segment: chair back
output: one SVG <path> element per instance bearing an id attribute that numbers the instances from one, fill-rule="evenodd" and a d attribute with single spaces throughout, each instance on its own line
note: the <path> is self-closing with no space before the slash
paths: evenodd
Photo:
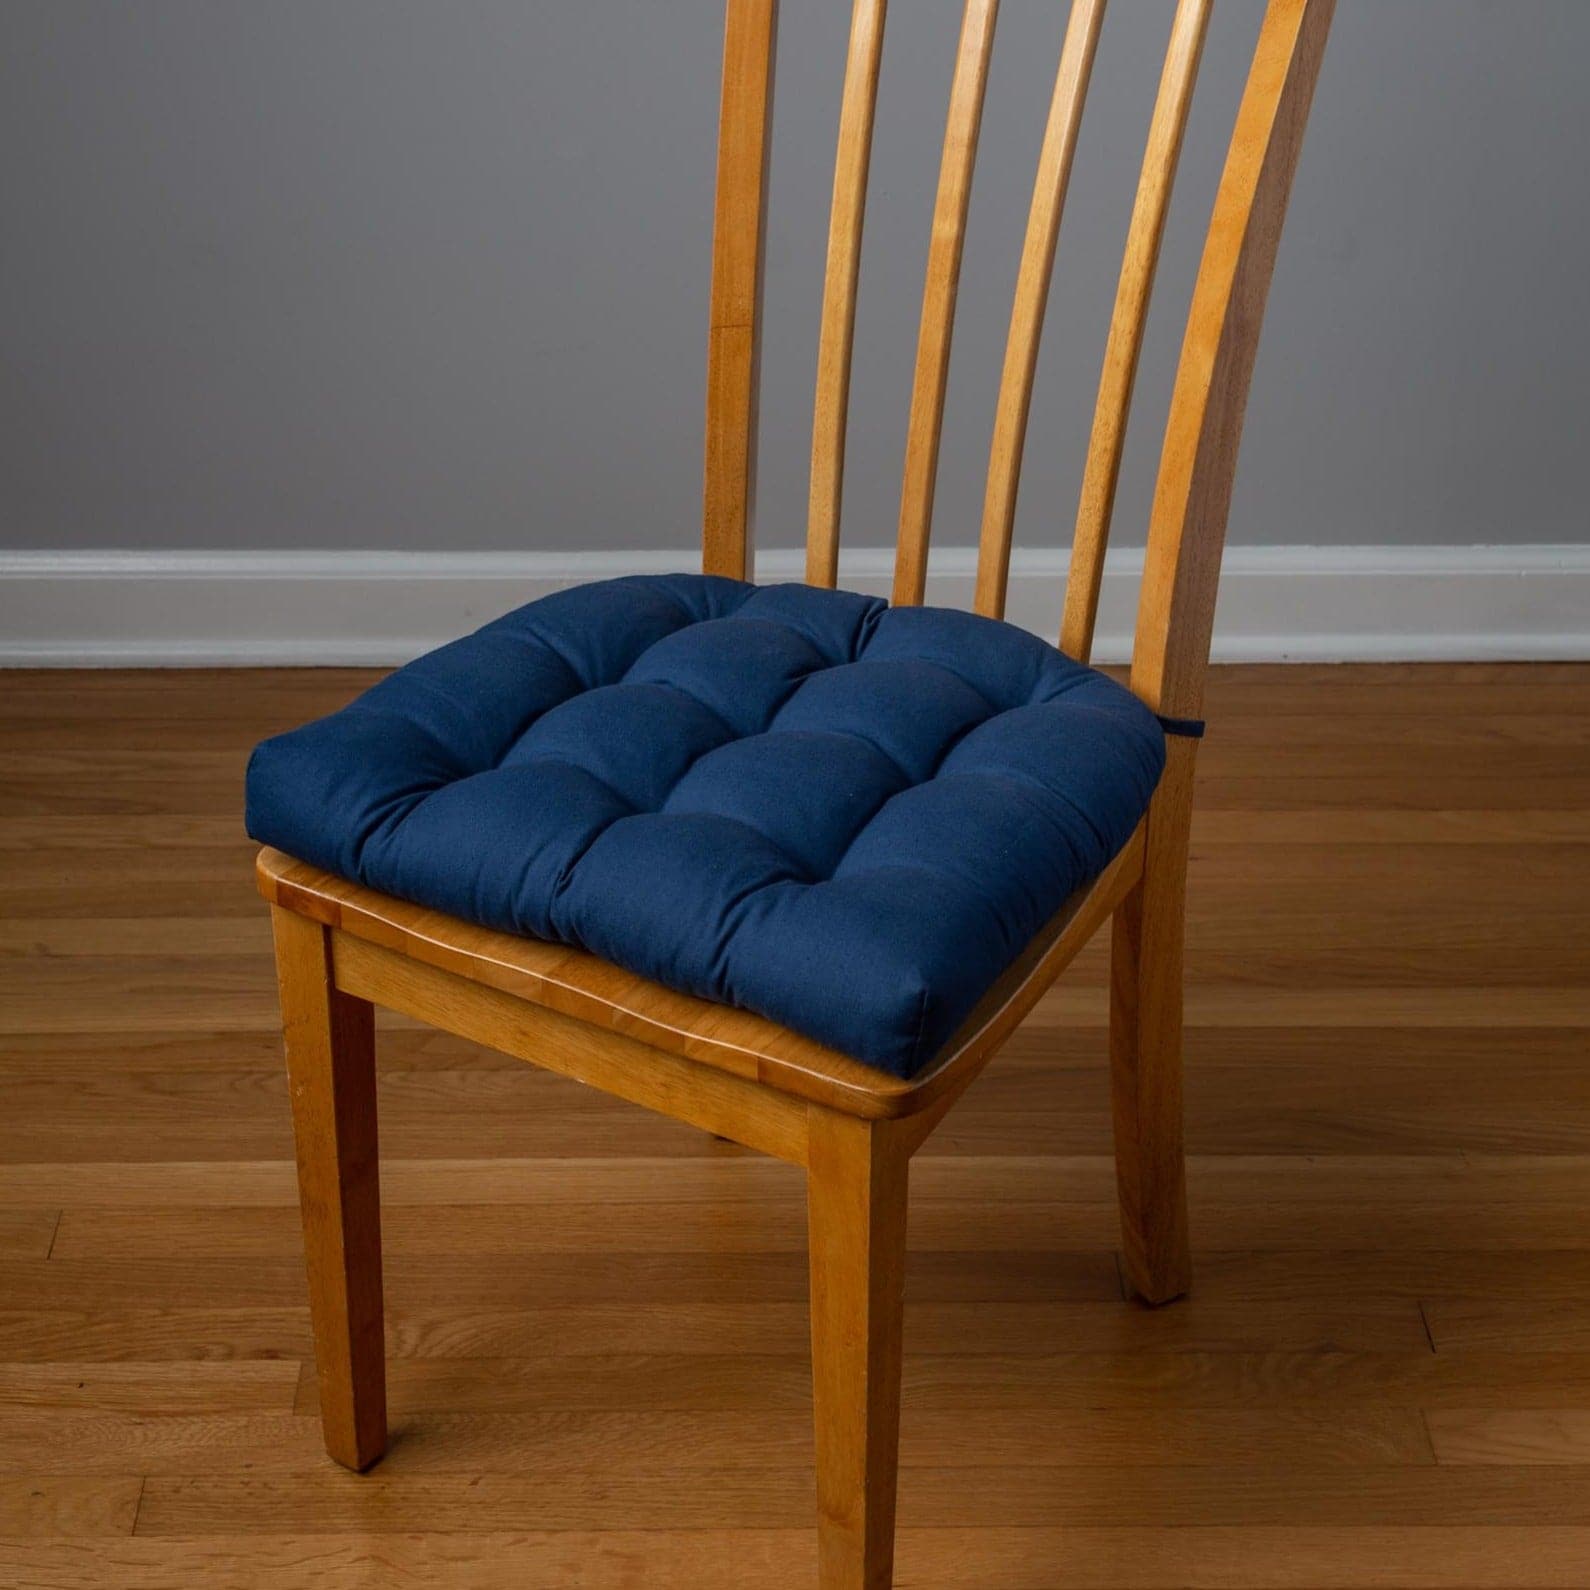
<path id="1" fill-rule="evenodd" d="M 1155 711 L 1168 718 L 1200 717 L 1223 542 L 1244 413 L 1267 291 L 1335 0 L 1271 0 L 1260 30 L 1197 273 L 1169 414 L 1150 521 L 1133 651 L 1131 686 Z M 757 390 L 778 0 L 727 0 L 711 294 L 703 551 L 706 572 L 747 578 L 754 511 Z M 1212 0 L 1178 0 L 1126 239 L 1085 464 L 1059 635 L 1061 649 L 1085 661 L 1091 649 L 1109 530 L 1151 292 Z M 1063 42 L 1020 261 L 995 410 L 973 602 L 978 613 L 1002 617 L 1026 429 L 1062 212 L 1106 2 L 1074 0 Z M 966 0 L 954 70 L 928 257 L 908 424 L 892 595 L 897 604 L 923 601 L 958 282 L 999 0 Z M 816 586 L 836 584 L 850 379 L 864 216 L 887 0 L 854 0 L 842 98 L 819 337 L 805 575 Z"/>

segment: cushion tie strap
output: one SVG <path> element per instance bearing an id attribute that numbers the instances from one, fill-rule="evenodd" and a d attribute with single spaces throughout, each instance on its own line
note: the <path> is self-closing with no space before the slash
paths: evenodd
<path id="1" fill-rule="evenodd" d="M 1197 740 L 1204 737 L 1206 726 L 1204 720 L 1169 717 L 1156 714 L 1157 719 L 1163 731 L 1168 735 L 1188 738 Z"/>

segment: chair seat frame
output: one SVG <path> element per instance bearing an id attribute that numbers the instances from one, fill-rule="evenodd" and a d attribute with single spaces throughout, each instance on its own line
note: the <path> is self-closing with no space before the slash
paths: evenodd
<path id="1" fill-rule="evenodd" d="M 925 1069 L 902 1081 L 757 1016 L 672 991 L 573 948 L 516 938 L 387 897 L 269 849 L 259 855 L 256 882 L 271 905 L 325 1443 L 333 1459 L 361 1471 L 380 1458 L 387 1439 L 373 1008 L 399 1012 L 804 1168 L 808 1187 L 819 1570 L 821 1590 L 885 1590 L 892 1584 L 908 1163 L 1040 997 L 1105 921 L 1111 922 L 1111 1086 L 1125 1272 L 1138 1297 L 1158 1305 L 1191 1284 L 1181 1117 L 1182 932 L 1196 740 L 1172 736 L 1163 777 L 1141 826 L 1103 874 L 1069 900 Z M 1214 206 L 1171 403 L 1150 530 L 1131 675 L 1133 691 L 1168 719 L 1200 716 L 1219 566 L 1244 408 L 1282 223 L 1334 0 L 1270 0 Z M 703 569 L 744 578 L 749 571 L 754 500 L 756 401 L 777 0 L 727 0 L 708 377 Z M 1087 658 L 1142 329 L 1211 0 L 1179 0 L 1108 338 L 1060 632 L 1064 650 Z M 909 424 L 894 599 L 921 602 L 957 281 L 997 0 L 967 0 L 952 89 Z M 1003 605 L 1021 453 L 1056 235 L 1105 0 L 1074 0 L 1018 278 L 995 427 L 977 582 L 977 609 L 998 617 Z M 835 584 L 851 347 L 885 0 L 855 0 L 847 64 L 818 362 L 807 579 Z"/>

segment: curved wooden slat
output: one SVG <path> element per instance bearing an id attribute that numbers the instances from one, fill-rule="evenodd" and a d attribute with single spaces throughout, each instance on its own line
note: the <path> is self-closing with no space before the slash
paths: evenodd
<path id="1" fill-rule="evenodd" d="M 703 538 L 703 572 L 743 579 L 748 576 L 752 549 L 764 245 L 778 0 L 729 0 L 726 18 L 715 208 L 707 385 Z"/>
<path id="2" fill-rule="evenodd" d="M 1131 688 L 1158 713 L 1187 719 L 1200 716 L 1224 536 L 1246 402 L 1284 215 L 1336 0 L 1270 0 L 1238 115 L 1201 262 L 1173 393 L 1150 524 L 1131 673 Z"/>
<path id="3" fill-rule="evenodd" d="M 1084 662 L 1090 655 L 1107 544 L 1137 369 L 1164 229 L 1213 0 L 1180 0 L 1153 113 L 1109 330 L 1072 547 L 1060 641 L 1062 651 Z"/>
<path id="4" fill-rule="evenodd" d="M 997 402 L 982 523 L 974 603 L 976 612 L 999 618 L 1003 615 L 1018 487 L 1036 365 L 1060 225 L 1076 143 L 1105 7 L 1105 0 L 1074 0 L 1063 45 L 1049 119 L 1040 153 L 1037 177 L 1019 269 Z"/>
<path id="5" fill-rule="evenodd" d="M 831 588 L 836 584 L 847 415 L 865 205 L 887 0 L 855 0 L 842 100 L 819 345 L 812 450 L 806 570 L 807 583 Z"/>
<path id="6" fill-rule="evenodd" d="M 928 258 L 908 431 L 892 600 L 895 605 L 922 603 L 955 311 L 974 168 L 999 0 L 966 0 L 954 74 Z"/>

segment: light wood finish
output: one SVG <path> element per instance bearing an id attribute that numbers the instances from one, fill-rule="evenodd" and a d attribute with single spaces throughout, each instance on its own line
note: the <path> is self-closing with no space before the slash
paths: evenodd
<path id="1" fill-rule="evenodd" d="M 1060 649 L 1084 662 L 1090 655 L 1107 545 L 1137 370 L 1160 250 L 1213 0 L 1179 0 L 1152 120 L 1109 329 L 1074 534 L 1060 636 Z"/>
<path id="2" fill-rule="evenodd" d="M 408 1540 L 385 1536 L 364 1542 L 349 1534 L 317 1542 L 273 1535 L 85 1541 L 64 1563 L 53 1540 L 0 1544 L 0 1569 L 16 1582 L 45 1590 L 88 1583 L 116 1585 L 119 1590 L 168 1590 L 172 1584 L 270 1585 L 271 1590 L 364 1590 L 400 1562 L 415 1582 L 468 1590 L 498 1590 L 504 1582 L 540 1586 L 580 1585 L 581 1590 L 695 1590 L 712 1583 L 742 1590 L 783 1590 L 812 1580 L 813 1545 L 796 1530 L 765 1528 L 732 1532 L 642 1531 L 619 1533 L 506 1529 L 477 1535 L 435 1533 Z M 1580 1526 L 1502 1527 L 1390 1527 L 1343 1530 L 1332 1526 L 1233 1531 L 1219 1526 L 1181 1529 L 1015 1528 L 986 1532 L 925 1528 L 901 1541 L 902 1582 L 945 1590 L 1047 1590 L 1055 1562 L 1064 1561 L 1074 1583 L 1089 1586 L 1118 1582 L 1143 1590 L 1184 1590 L 1191 1561 L 1207 1584 L 1254 1590 L 1301 1586 L 1298 1567 L 1327 1560 L 1333 1567 L 1332 1590 L 1426 1590 L 1432 1583 L 1490 1590 L 1527 1584 L 1531 1590 L 1582 1590 L 1590 1530 Z M 1533 1577 L 1517 1577 L 1526 1551 Z M 721 1577 L 732 1552 L 733 1578 Z M 645 1563 L 645 1580 L 636 1579 L 635 1564 Z"/>
<path id="3" fill-rule="evenodd" d="M 851 368 L 865 210 L 887 0 L 854 0 L 841 108 L 819 341 L 810 482 L 806 567 L 807 583 L 832 588 L 837 582 L 839 537 Z"/>
<path id="4" fill-rule="evenodd" d="M 1132 1290 L 1147 1302 L 1160 1305 L 1185 1293 L 1191 1282 L 1191 1269 L 1183 1138 L 1182 1057 L 1182 1000 L 1184 905 L 1195 742 L 1176 737 L 1169 741 L 1167 765 L 1147 823 L 1142 872 L 1114 916 L 1111 951 L 1110 1026 L 1111 1090 L 1125 1277 Z"/>
<path id="5" fill-rule="evenodd" d="M 1083 110 L 1105 9 L 1105 0 L 1073 0 L 1042 147 L 1018 274 L 995 415 L 984 504 L 974 599 L 975 611 L 994 617 L 1003 616 L 1018 489 L 1032 392 L 1058 237 Z"/>
<path id="6" fill-rule="evenodd" d="M 316 1396 L 330 1453 L 354 1469 L 372 1463 L 386 1440 L 372 1006 L 465 1041 L 792 1164 L 805 1172 L 815 1441 L 792 1448 L 790 1423 L 755 1424 L 716 1404 L 648 1431 L 619 1408 L 582 1408 L 549 1422 L 562 1463 L 619 1476 L 657 1450 L 685 1468 L 814 1456 L 819 1491 L 815 1573 L 822 1590 L 885 1590 L 892 1583 L 901 1410 L 908 1165 L 1107 917 L 1116 919 L 1109 997 L 1110 1080 L 1126 1285 L 1153 1303 L 1181 1294 L 1190 1275 L 1182 1103 L 1184 897 L 1191 827 L 1194 742 L 1178 738 L 1143 824 L 1104 872 L 1067 902 L 929 1065 L 907 1082 L 884 1075 L 760 1018 L 674 993 L 575 950 L 494 933 L 384 897 L 269 850 L 257 859 L 257 883 L 273 909 L 318 1370 Z M 1153 709 L 1176 718 L 1200 715 L 1220 552 L 1246 393 L 1285 206 L 1331 12 L 1331 0 L 1270 0 L 1199 269 L 1157 488 L 1131 686 Z M 714 249 L 703 558 L 708 572 L 741 575 L 748 570 L 754 476 L 756 386 L 775 27 L 774 0 L 728 0 Z M 806 578 L 836 584 L 849 391 L 867 189 L 886 0 L 855 0 L 844 79 L 818 353 Z M 1018 279 L 996 418 L 974 598 L 979 613 L 1002 612 L 1027 416 L 1060 220 L 1104 10 L 1103 0 L 1076 0 L 1066 32 Z M 928 261 L 903 484 L 895 596 L 922 599 L 958 281 L 997 3 L 967 0 L 955 66 Z M 1112 323 L 1078 535 L 1080 630 L 1088 631 L 1158 242 L 1209 8 L 1184 0 L 1176 16 Z M 18 1263 L 89 1263 L 111 1242 L 136 1250 L 148 1222 L 120 1218 L 97 1241 L 57 1203 L 55 1218 L 0 1221 L 0 1254 L 14 1246 Z M 1434 1457 L 1425 1423 L 1399 1408 L 1355 1428 L 1342 1451 L 1414 1463 Z M 543 1239 L 548 1250 L 598 1267 L 611 1242 L 609 1211 L 567 1209 Z M 933 1582 L 1032 1583 L 1018 1550 L 957 1560 L 952 1550 L 925 1576 Z M 271 1223 L 190 1224 L 189 1239 L 243 1263 L 270 1253 Z M 512 1238 L 488 1221 L 432 1269 L 428 1283 L 452 1303 L 470 1258 Z M 983 1435 L 1009 1463 L 1043 1462 L 1054 1449 L 1055 1430 L 994 1424 Z M 1264 1457 L 1296 1437 L 1263 1421 L 1219 1430 L 1222 1451 L 1244 1445 Z M 189 1023 L 220 996 L 248 1000 L 214 964 L 178 1007 Z M 739 1283 L 788 1288 L 786 1225 L 759 1273 L 747 1265 Z M 644 1556 L 647 1583 L 702 1583 L 702 1562 L 663 1567 L 653 1538 Z M 151 1469 L 185 1461 L 187 1434 L 170 1424 L 148 1446 Z M 591 1554 L 563 1555 L 566 1541 L 531 1576 L 584 1579 Z M 704 1288 L 676 1252 L 665 1285 L 698 1304 Z M 1 1024 L 61 1021 L 33 990 Z M 636 1218 L 628 1242 L 665 1243 L 674 1220 Z M 748 1250 L 745 1234 L 701 1236 L 704 1257 Z M 1395 1340 L 1414 1326 L 1404 1298 L 1376 1323 Z M 760 1572 L 742 1540 L 732 1557 L 735 1584 L 756 1584 Z M 904 1452 L 949 1433 L 930 1419 L 907 1429 Z M 478 1153 L 495 1123 L 473 1116 L 464 1126 Z M 766 1555 L 767 1574 L 792 1582 L 786 1551 Z M 254 1408 L 238 1440 L 271 1441 Z M 702 1378 L 679 1374 L 676 1394 L 699 1399 Z M 1148 1444 L 1160 1455 L 1175 1444 L 1157 1424 Z M 45 1382 L 24 1393 L 61 1398 L 63 1386 Z M 54 991 L 87 992 L 67 974 Z M 97 776 L 114 770 L 95 746 Z"/>
<path id="7" fill-rule="evenodd" d="M 814 1109 L 810 1131 L 808 1188 L 814 1405 L 816 1420 L 819 1580 L 826 1590 L 888 1590 L 893 1580 L 909 1152 L 895 1124 L 866 1122 Z"/>
<path id="8" fill-rule="evenodd" d="M 1334 0 L 1273 0 L 1268 7 L 1219 189 L 1195 289 L 1173 394 L 1149 530 L 1131 673 L 1132 688 L 1157 711 L 1178 719 L 1200 717 L 1224 536 L 1247 397 L 1284 216 L 1334 8 Z"/>
<path id="9" fill-rule="evenodd" d="M 515 1056 L 776 1157 L 802 1165 L 806 1160 L 806 1109 L 773 1089 L 669 1055 L 612 1031 L 599 1032 L 553 1011 L 345 933 L 332 936 L 338 986 L 383 1006 Z"/>
<path id="10" fill-rule="evenodd" d="M 363 1470 L 382 1455 L 387 1435 L 373 1012 L 368 1002 L 335 986 L 330 933 L 314 919 L 274 907 L 272 917 L 296 1145 L 303 1234 L 316 1346 L 323 1428 L 328 1453 L 350 1469 Z"/>
<path id="11" fill-rule="evenodd" d="M 896 605 L 921 603 L 923 599 L 955 311 L 975 162 L 999 0 L 967 0 L 952 84 L 941 168 L 932 226 L 908 428 L 892 602 Z"/>
<path id="12" fill-rule="evenodd" d="M 356 977 L 365 998 L 372 967 L 389 965 L 359 949 L 365 943 L 529 1005 L 514 1018 L 522 1029 L 533 1023 L 549 1039 L 544 1047 L 529 1038 L 494 1045 L 564 1074 L 585 1062 L 578 1043 L 551 1042 L 555 1016 L 574 1017 L 582 1043 L 598 1043 L 613 1062 L 608 1086 L 632 1072 L 627 1088 L 648 1088 L 647 1067 L 669 1055 L 692 1063 L 672 1073 L 712 1090 L 714 1074 L 761 1085 L 770 1091 L 865 1118 L 932 1118 L 965 1089 L 1058 973 L 1079 952 L 1131 887 L 1141 869 L 1142 841 L 1134 837 L 1097 880 L 1066 904 L 929 1065 L 909 1081 L 891 1077 L 761 1017 L 671 990 L 581 951 L 480 928 L 369 890 L 267 848 L 256 859 L 257 885 L 271 903 L 337 929 L 339 987 Z M 721 1121 L 712 1131 L 744 1142 Z M 799 1154 L 768 1150 L 798 1161 Z"/>
<path id="13" fill-rule="evenodd" d="M 1246 400 L 1286 208 L 1335 0 L 1274 0 L 1266 13 L 1205 245 L 1173 396 L 1150 529 L 1131 675 L 1132 689 L 1154 709 L 1174 720 L 1200 719 L 1222 548 Z M 1187 1290 L 1191 1273 L 1183 1141 L 1182 998 L 1185 883 L 1191 820 L 1195 740 L 1172 735 L 1166 770 L 1149 812 L 1141 879 L 1117 915 L 1112 940 L 1111 1042 L 1112 1090 L 1126 1278 L 1147 1302 L 1166 1302 Z M 1089 521 L 1087 491 L 1073 568 L 1087 583 L 1069 589 L 1067 623 L 1089 644 L 1107 530 L 1104 481 L 1094 480 L 1104 514 Z M 1132 371 L 1119 375 L 1128 396 Z M 1115 468 L 1106 458 L 1110 490 Z"/>
<path id="14" fill-rule="evenodd" d="M 753 546 L 758 397 L 768 179 L 778 0 L 728 0 L 719 134 L 707 388 L 703 571 L 741 579 L 749 577 Z"/>
<path id="15" fill-rule="evenodd" d="M 1582 1586 L 1590 1542 L 1589 991 L 1583 945 L 1590 940 L 1590 666 L 1500 665 L 1212 669 L 1188 889 L 1188 1172 L 1200 1262 L 1195 1292 L 1170 1310 L 1127 1306 L 1118 1285 L 1102 935 L 1078 957 L 912 1161 L 897 1576 L 931 1587 L 1185 1584 L 1192 1563 L 1210 1584 Z M 10 674 L 0 695 L 0 1206 L 19 1245 L 0 1249 L 0 1582 L 58 1586 L 596 1584 L 782 1590 L 816 1581 L 806 1183 L 800 1173 L 538 1068 L 392 1016 L 379 1029 L 392 1450 L 364 1476 L 341 1473 L 323 1454 L 269 929 L 250 888 L 235 796 L 249 746 L 374 682 L 368 670 Z"/>

